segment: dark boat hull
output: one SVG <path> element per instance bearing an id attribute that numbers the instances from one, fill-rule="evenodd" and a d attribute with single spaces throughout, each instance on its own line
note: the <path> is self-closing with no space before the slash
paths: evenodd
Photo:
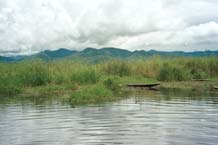
<path id="1" fill-rule="evenodd" d="M 145 88 L 149 88 L 161 85 L 159 84 L 130 84 L 126 86 L 130 87 L 134 87 Z"/>

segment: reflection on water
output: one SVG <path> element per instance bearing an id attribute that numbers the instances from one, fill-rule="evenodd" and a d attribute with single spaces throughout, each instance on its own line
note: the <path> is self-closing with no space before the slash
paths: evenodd
<path id="1" fill-rule="evenodd" d="M 19 144 L 43 144 L 45 145 L 64 144 L 68 145 L 73 144 L 137 144 L 148 145 L 152 144 L 159 145 L 193 145 L 197 144 L 208 145 L 214 145 L 218 143 L 218 92 L 207 92 L 201 93 L 190 91 L 183 92 L 176 90 L 167 90 L 159 92 L 146 91 L 133 95 L 127 99 L 121 101 L 99 106 L 86 106 L 75 108 L 71 108 L 69 104 L 55 97 L 38 97 L 18 98 L 0 97 L 0 145 Z"/>

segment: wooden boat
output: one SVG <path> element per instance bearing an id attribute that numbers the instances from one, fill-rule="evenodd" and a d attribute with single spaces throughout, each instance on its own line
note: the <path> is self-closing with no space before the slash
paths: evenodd
<path id="1" fill-rule="evenodd" d="M 192 79 L 192 81 L 211 81 L 208 79 Z"/>
<path id="2" fill-rule="evenodd" d="M 215 86 L 212 88 L 217 89 L 218 89 L 218 86 Z"/>
<path id="3" fill-rule="evenodd" d="M 160 85 L 159 83 L 156 83 L 152 84 L 129 84 L 126 86 L 130 87 L 134 87 L 137 88 L 135 87 L 145 88 L 149 88 L 154 87 Z"/>

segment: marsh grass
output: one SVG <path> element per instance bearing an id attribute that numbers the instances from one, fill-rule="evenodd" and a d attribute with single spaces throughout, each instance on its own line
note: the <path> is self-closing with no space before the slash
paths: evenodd
<path id="1" fill-rule="evenodd" d="M 73 72 L 72 71 L 71 78 L 70 77 L 71 81 L 79 84 L 94 84 L 98 82 L 100 77 L 100 73 L 99 75 L 96 70 L 92 68 L 84 68 L 86 69 L 77 70 Z"/>
<path id="2" fill-rule="evenodd" d="M 108 75 L 113 75 L 122 77 L 124 76 L 128 76 L 132 74 L 132 70 L 130 64 L 128 62 L 120 61 L 112 61 L 107 63 L 106 63 L 102 65 L 103 71 L 105 73 Z"/>
<path id="3" fill-rule="evenodd" d="M 20 89 L 21 83 L 19 79 L 18 80 L 17 74 L 12 71 L 11 68 L 4 68 L 3 71 L 1 66 L 0 75 L 0 95 L 15 95 L 21 92 L 21 87 Z"/>
<path id="4" fill-rule="evenodd" d="M 19 68 L 17 77 L 19 77 L 20 83 L 24 86 L 33 86 L 31 87 L 45 85 L 49 83 L 51 78 L 50 79 L 49 68 L 48 64 L 45 63 L 41 61 L 35 61 L 37 62 L 26 63 L 22 66 Z"/>
<path id="5" fill-rule="evenodd" d="M 45 62 L 41 61 L 28 61 L 8 64 L 0 63 L 0 91 L 1 95 L 8 94 L 16 94 L 20 93 L 27 88 L 35 88 L 40 87 L 45 89 L 40 91 L 48 94 L 56 91 L 63 91 L 57 88 L 71 84 L 77 88 L 84 88 L 86 92 L 98 92 L 103 93 L 95 87 L 98 87 L 109 94 L 108 92 L 116 92 L 123 85 L 134 83 L 155 83 L 158 81 L 170 82 L 185 81 L 189 81 L 194 78 L 212 79 L 217 80 L 218 72 L 218 57 L 207 57 L 197 58 L 181 57 L 177 58 L 173 57 L 164 58 L 158 57 L 154 57 L 145 60 L 125 61 L 117 60 L 115 61 L 105 62 L 97 64 L 87 64 L 78 62 L 66 61 Z M 59 86 L 56 88 L 50 88 L 47 86 Z M 96 86 L 90 89 L 85 86 Z M 99 93 L 94 93 L 95 97 Z M 78 93 L 82 95 L 82 92 Z M 67 88 L 64 89 L 66 92 Z"/>
<path id="6" fill-rule="evenodd" d="M 96 84 L 96 85 L 89 86 L 79 90 L 73 93 L 70 100 L 70 103 L 75 106 L 78 105 L 92 104 L 96 104 L 104 102 L 107 102 L 115 99 L 117 97 L 114 97 L 113 91 L 104 86 L 105 85 L 100 84 Z"/>
<path id="7" fill-rule="evenodd" d="M 168 63 L 164 63 L 166 64 L 163 64 L 157 77 L 158 80 L 161 81 L 183 81 L 190 80 L 192 77 L 190 71 L 190 70 L 183 66 L 179 65 L 173 65 Z"/>
<path id="8" fill-rule="evenodd" d="M 16 95 L 22 92 L 21 88 L 19 87 L 18 87 L 11 85 L 3 86 L 5 85 L 1 86 L 0 87 L 0 96 L 9 96 Z"/>
<path id="9" fill-rule="evenodd" d="M 112 76 L 114 77 L 109 77 L 103 81 L 104 86 L 108 89 L 114 91 L 112 92 L 116 92 L 116 93 L 120 91 L 121 91 L 122 84 L 121 83 L 121 78 L 118 76 Z"/>
<path id="10" fill-rule="evenodd" d="M 77 86 L 74 84 L 63 84 L 59 85 L 55 84 L 49 84 L 49 85 L 33 87 L 26 87 L 23 91 L 23 95 L 28 96 L 28 95 L 39 96 L 60 96 L 60 97 L 64 95 L 67 95 L 71 93 L 77 89 Z"/>

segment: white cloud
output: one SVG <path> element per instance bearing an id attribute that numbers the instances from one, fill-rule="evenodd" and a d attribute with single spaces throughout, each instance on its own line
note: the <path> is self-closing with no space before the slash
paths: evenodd
<path id="1" fill-rule="evenodd" d="M 172 0 L 96 0 L 11 0 L 0 0 L 0 53 L 13 53 L 28 54 L 47 49 L 54 49 L 62 47 L 81 50 L 86 47 L 96 47 L 98 48 L 107 46 L 120 47 L 125 48 L 130 50 L 141 49 L 147 50 L 152 49 L 171 51 L 172 50 L 182 50 L 189 51 L 210 49 L 217 50 L 218 38 L 218 16 L 216 16 L 218 9 L 218 2 L 214 0 L 182 0 L 180 1 Z"/>

